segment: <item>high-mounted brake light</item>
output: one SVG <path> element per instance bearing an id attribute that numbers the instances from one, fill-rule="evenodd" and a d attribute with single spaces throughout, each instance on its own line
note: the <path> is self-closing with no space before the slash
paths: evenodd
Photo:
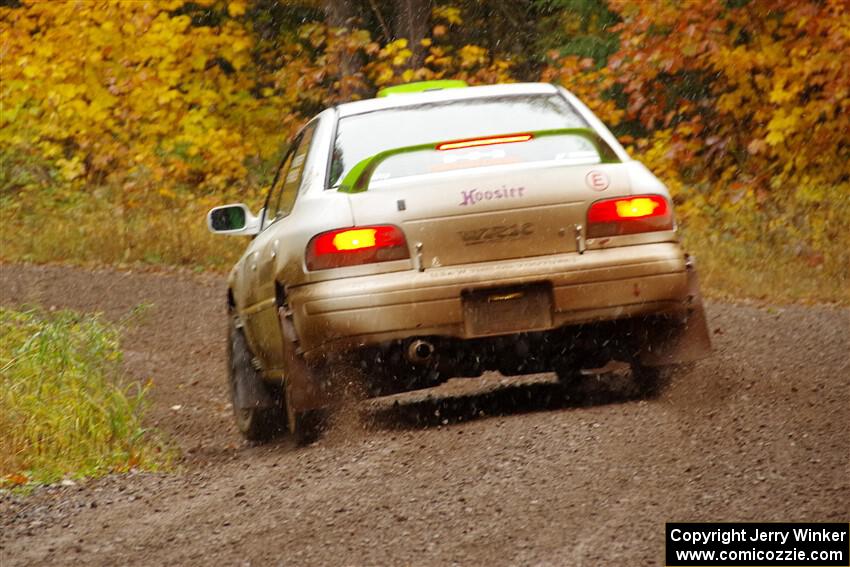
<path id="1" fill-rule="evenodd" d="M 307 269 L 312 271 L 349 266 L 403 259 L 409 258 L 409 250 L 404 236 L 400 228 L 390 225 L 338 229 L 315 235 L 308 244 L 305 256 Z"/>
<path id="2" fill-rule="evenodd" d="M 673 218 L 671 208 L 666 198 L 660 195 L 643 195 L 630 197 L 609 199 L 594 202 L 589 208 L 587 218 L 587 238 L 594 238 L 673 229 Z"/>
<path id="3" fill-rule="evenodd" d="M 519 134 L 503 136 L 495 136 L 467 139 L 441 143 L 436 146 L 436 150 L 449 150 L 474 147 L 501 144 L 519 142 L 524 142 L 533 139 L 533 134 L 528 133 L 526 134 Z"/>

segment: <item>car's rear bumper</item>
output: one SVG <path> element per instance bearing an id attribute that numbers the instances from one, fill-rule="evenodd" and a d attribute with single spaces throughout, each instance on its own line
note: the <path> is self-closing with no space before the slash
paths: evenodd
<path id="1" fill-rule="evenodd" d="M 326 281 L 288 289 L 288 299 L 293 311 L 301 350 L 308 358 L 333 350 L 348 350 L 362 346 L 415 336 L 436 335 L 460 338 L 473 338 L 465 324 L 462 294 L 479 288 L 501 288 L 544 282 L 552 288 L 552 307 L 551 328 L 593 321 L 608 320 L 652 314 L 686 311 L 689 292 L 685 255 L 677 243 L 667 242 L 632 246 L 567 254 L 436 268 L 423 271 L 406 271 Z"/>

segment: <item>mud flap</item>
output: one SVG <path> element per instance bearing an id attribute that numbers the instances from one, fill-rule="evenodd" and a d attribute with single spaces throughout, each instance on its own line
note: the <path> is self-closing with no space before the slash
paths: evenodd
<path id="1" fill-rule="evenodd" d="M 252 356 L 244 334 L 244 329 L 235 319 L 230 325 L 230 350 L 229 354 L 231 367 L 233 404 L 236 409 L 271 408 L 278 405 L 278 401 L 269 389 L 258 372 L 253 365 Z"/>
<path id="2" fill-rule="evenodd" d="M 298 338 L 293 322 L 285 308 L 279 308 L 279 313 L 284 344 L 283 352 L 285 369 L 284 380 L 288 402 L 295 410 L 304 411 L 323 408 L 328 404 L 329 398 L 326 386 L 317 372 L 309 366 L 302 355 L 297 352 Z"/>
<path id="3" fill-rule="evenodd" d="M 688 291 L 686 311 L 681 319 L 671 322 L 670 327 L 655 330 L 641 351 L 639 357 L 642 364 L 648 366 L 662 366 L 695 361 L 710 355 L 712 348 L 694 260 L 691 256 L 686 263 Z"/>

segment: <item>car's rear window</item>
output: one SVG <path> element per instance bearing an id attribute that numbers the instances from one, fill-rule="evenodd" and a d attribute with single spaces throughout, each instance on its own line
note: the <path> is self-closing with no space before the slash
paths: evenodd
<path id="1" fill-rule="evenodd" d="M 329 187 L 336 187 L 354 165 L 366 158 L 386 150 L 427 143 L 560 128 L 586 128 L 587 124 L 562 96 L 552 95 L 518 95 L 460 100 L 394 108 L 341 118 L 339 122 L 329 181 Z M 557 138 L 439 152 L 397 155 L 380 166 L 373 177 L 375 181 L 410 175 L 495 164 L 575 156 L 594 152 L 595 148 L 586 139 L 573 137 Z"/>

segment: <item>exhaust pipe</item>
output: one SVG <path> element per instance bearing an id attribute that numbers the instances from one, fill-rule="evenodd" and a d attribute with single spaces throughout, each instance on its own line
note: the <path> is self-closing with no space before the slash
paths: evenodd
<path id="1" fill-rule="evenodd" d="M 411 342 L 408 346 L 406 354 L 408 360 L 416 364 L 425 364 L 429 362 L 433 356 L 435 349 L 433 344 L 427 341 L 417 339 Z"/>

